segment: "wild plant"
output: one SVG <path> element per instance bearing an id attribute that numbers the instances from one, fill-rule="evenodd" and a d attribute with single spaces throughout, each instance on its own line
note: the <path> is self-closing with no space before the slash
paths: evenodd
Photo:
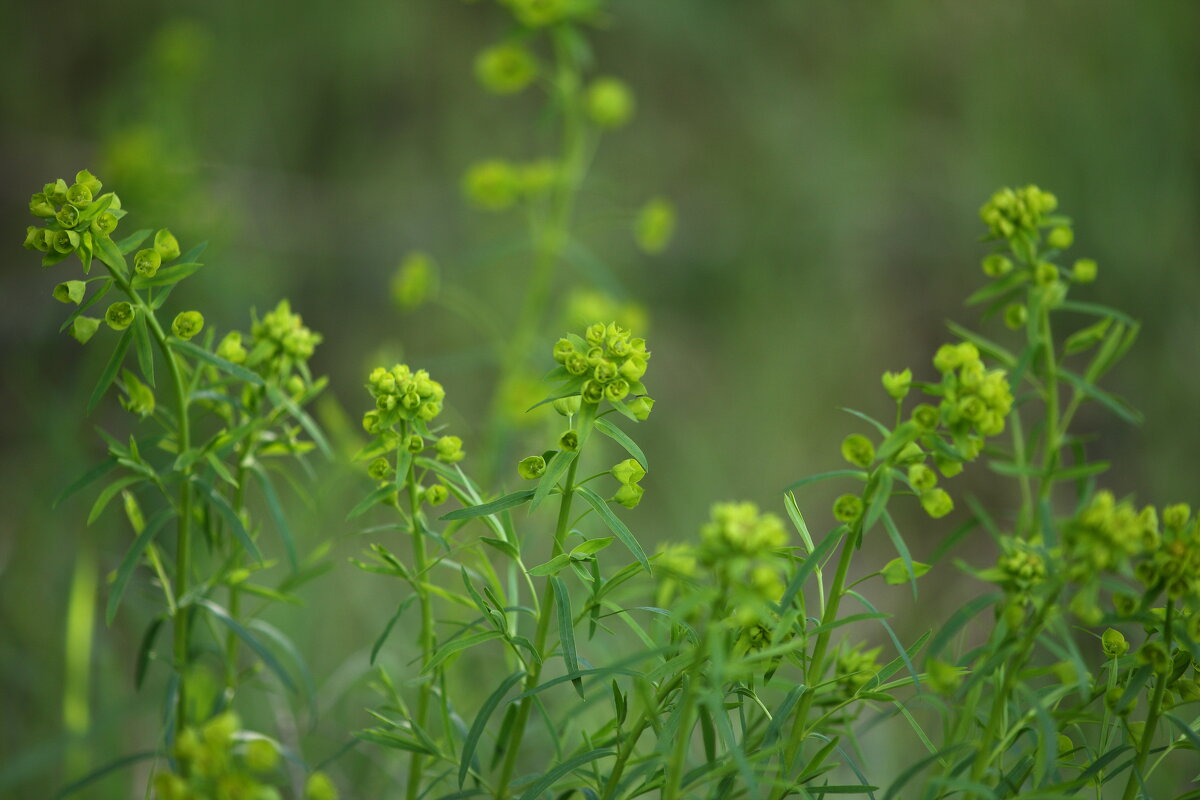
<path id="1" fill-rule="evenodd" d="M 298 654 L 286 634 L 259 617 L 267 603 L 295 601 L 294 591 L 323 570 L 323 548 L 303 555 L 292 533 L 277 483 L 294 481 L 289 461 L 303 466 L 307 452 L 329 446 L 304 408 L 327 384 L 309 371 L 308 360 L 321 340 L 284 301 L 260 317 L 252 313 L 248 333 L 230 330 L 220 338 L 198 309 L 182 310 L 167 324 L 161 316 L 177 285 L 202 268 L 203 243 L 184 253 L 170 230 L 139 230 L 119 239 L 112 238 L 127 213 L 115 192 L 102 193 L 102 183 L 85 169 L 69 184 L 60 178 L 32 196 L 29 210 L 45 224 L 28 227 L 24 246 L 41 253 L 44 267 L 78 256 L 85 277 L 61 281 L 52 291 L 56 300 L 75 307 L 61 326 L 82 344 L 115 335 L 115 345 L 86 404 L 87 415 L 96 410 L 115 385 L 130 420 L 128 437 L 100 431 L 109 455 L 63 491 L 59 501 L 118 471 L 97 495 L 86 520 L 93 524 L 119 496 L 133 538 L 110 579 L 105 616 L 111 626 L 129 589 L 157 607 L 141 638 L 135 682 L 140 689 L 160 662 L 166 670 L 161 730 L 149 749 L 120 761 L 118 766 L 153 759 L 153 784 L 159 797 L 279 797 L 283 753 L 303 770 L 300 754 L 267 734 L 243 727 L 238 713 L 245 691 L 263 691 L 267 676 L 295 694 L 306 689 L 293 673 L 306 670 L 301 662 L 286 669 L 280 653 Z M 264 504 L 284 561 L 263 553 L 267 527 L 252 511 L 252 497 Z M 80 790 L 115 766 L 106 765 L 73 783 L 67 791 Z M 107 298 L 103 318 L 87 314 Z M 312 784 L 319 789 L 328 780 L 316 772 Z M 170 631 L 169 645 L 160 644 L 164 628 Z M 98 262 L 104 274 L 87 277 Z"/>

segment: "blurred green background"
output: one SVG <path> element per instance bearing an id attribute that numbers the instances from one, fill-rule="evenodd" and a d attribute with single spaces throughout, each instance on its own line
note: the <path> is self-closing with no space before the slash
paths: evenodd
<path id="1" fill-rule="evenodd" d="M 1076 296 L 1121 307 L 1146 323 L 1141 342 L 1107 384 L 1146 412 L 1147 423 L 1133 430 L 1092 407 L 1079 415 L 1079 429 L 1100 435 L 1093 453 L 1115 463 L 1104 484 L 1147 502 L 1197 501 L 1195 460 L 1200 440 L 1200 146 L 1200 5 L 1186 0 L 1061 2 L 612 0 L 609 24 L 591 35 L 601 70 L 625 78 L 639 97 L 635 122 L 604 140 L 582 196 L 574 233 L 604 263 L 565 265 L 556 295 L 598 283 L 647 309 L 654 357 L 647 380 L 659 404 L 637 436 L 654 464 L 643 505 L 628 518 L 649 542 L 690 537 L 714 499 L 747 498 L 781 512 L 780 489 L 794 479 L 838 465 L 837 442 L 860 424 L 838 406 L 885 414 L 890 403 L 877 383 L 883 369 L 925 370 L 950 318 L 981 328 L 961 299 L 981 284 L 978 207 L 998 185 L 1037 182 L 1076 220 L 1076 251 L 1100 261 L 1100 280 Z M 110 347 L 102 332 L 87 348 L 55 332 L 66 311 L 49 297 L 73 261 L 43 271 L 21 246 L 28 196 L 45 182 L 88 166 L 133 210 L 129 228 L 169 225 L 185 246 L 208 238 L 207 266 L 182 291 L 213 325 L 245 328 L 250 305 L 263 310 L 285 295 L 325 339 L 312 364 L 332 379 L 323 419 L 336 428 L 339 406 L 353 421 L 367 405 L 361 381 L 375 361 L 401 355 L 428 368 L 448 387 L 454 428 L 477 450 L 496 375 L 478 331 L 437 305 L 402 314 L 389 300 L 388 282 L 405 252 L 419 247 L 439 260 L 444 284 L 477 298 L 510 323 L 528 266 L 518 217 L 470 211 L 458 191 L 464 168 L 484 156 L 526 159 L 552 154 L 556 129 L 536 93 L 497 99 L 476 86 L 471 62 L 510 25 L 493 3 L 429 0 L 311 3 L 126 0 L 117 7 L 52 0 L 0 3 L 0 145 L 1 294 L 0 465 L 0 796 L 43 797 L 104 760 L 154 746 L 161 680 L 134 694 L 132 656 L 151 601 L 148 587 L 132 593 L 112 629 L 95 617 L 86 736 L 64 733 L 67 598 L 73 574 L 95 579 L 99 599 L 131 536 L 114 514 L 86 529 L 87 495 L 51 511 L 50 498 L 104 453 L 94 425 L 121 432 L 129 422 L 113 401 L 85 420 L 85 402 Z M 297 637 L 320 689 L 322 718 L 304 750 L 314 763 L 338 750 L 373 698 L 361 682 L 371 641 L 395 608 L 398 586 L 365 577 L 344 562 L 363 546 L 342 517 L 370 484 L 348 463 L 319 464 L 314 507 L 291 510 L 301 540 L 336 539 L 336 569 L 306 591 L 306 609 L 272 609 L 270 620 Z M 629 233 L 637 207 L 659 193 L 679 207 L 678 235 L 663 255 L 642 256 Z M 378 796 L 391 778 L 376 754 L 362 747 L 330 768 L 352 796 Z M 945 609 L 955 572 L 948 565 L 915 611 L 903 587 L 878 593 L 916 632 Z M 905 529 L 918 559 L 956 525 L 911 516 Z M 1001 501 L 1009 492 L 980 465 L 955 485 Z M 829 524 L 829 494 L 812 490 L 800 502 L 816 529 Z M 129 773 L 98 783 L 89 797 L 131 797 Z M 990 559 L 990 545 L 976 542 L 957 554 Z M 986 335 L 1008 336 L 996 320 L 981 324 Z"/>

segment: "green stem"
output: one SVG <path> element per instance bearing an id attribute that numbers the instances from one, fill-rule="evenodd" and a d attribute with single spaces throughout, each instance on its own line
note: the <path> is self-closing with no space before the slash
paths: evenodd
<path id="1" fill-rule="evenodd" d="M 1121 800 L 1134 800 L 1138 787 L 1143 779 L 1142 771 L 1150 751 L 1155 732 L 1161 715 L 1168 674 L 1156 674 L 1156 682 L 1133 766 L 1131 770 Z M 1167 600 L 1164 628 L 1167 654 L 1170 660 L 1171 646 L 1171 631 L 1173 607 L 1173 601 Z"/>
<path id="2" fill-rule="evenodd" d="M 675 738 L 661 796 L 662 800 L 676 800 L 679 794 L 688 752 L 692 737 L 692 714 L 695 701 L 695 683 L 700 680 L 708 649 L 708 639 L 709 627 L 705 626 L 703 634 L 695 652 L 695 657 L 688 670 L 688 679 L 683 688 L 683 694 L 679 703 L 679 725 L 675 732 Z"/>
<path id="3" fill-rule="evenodd" d="M 520 749 L 532 704 L 532 695 L 523 699 L 518 709 L 496 787 L 496 800 L 504 800 Z M 567 533 L 579 459 L 578 454 L 570 466 L 563 486 L 556 526 L 552 557 L 564 552 L 564 542 Z M 533 647 L 537 653 L 542 654 L 545 648 L 551 617 L 554 612 L 555 591 L 553 582 L 547 580 L 543 592 L 543 598 L 540 605 Z M 535 660 L 531 663 L 524 685 L 524 691 L 531 691 L 537 687 L 540 677 L 542 662 Z"/>
<path id="4" fill-rule="evenodd" d="M 1050 499 L 1054 481 L 1051 474 L 1058 464 L 1061 439 L 1057 363 L 1050 319 L 1050 310 L 1044 306 L 1041 309 L 1041 329 L 1045 358 L 1044 396 L 1046 412 L 1044 435 L 1043 469 L 1039 485 L 1039 506 Z M 1029 510 L 1033 517 L 1032 529 L 1038 537 L 1044 537 L 1046 531 L 1042 530 L 1041 516 L 1036 507 Z"/>
<path id="5" fill-rule="evenodd" d="M 618 751 L 613 768 L 605 782 L 604 790 L 601 800 L 614 800 L 627 762 L 632 755 L 641 736 L 650 724 L 652 710 L 646 709 L 641 714 L 624 741 L 618 740 L 617 745 Z M 682 673 L 678 673 L 660 687 L 657 698 L 660 704 L 668 695 L 678 687 L 682 680 Z"/>
<path id="6" fill-rule="evenodd" d="M 243 511 L 246 482 L 247 463 L 253 446 L 254 434 L 250 432 L 239 449 L 238 466 L 236 477 L 237 487 L 235 491 L 233 506 L 235 513 L 241 515 Z M 226 635 L 225 674 L 227 692 L 233 692 L 237 683 L 237 656 L 240 640 L 231 629 Z M 237 620 L 240 610 L 241 592 L 236 584 L 230 584 L 229 589 L 229 611 L 232 618 Z M 240 564 L 240 544 L 231 537 L 231 546 L 234 550 L 232 566 L 236 570 Z"/>
<path id="7" fill-rule="evenodd" d="M 424 586 L 428 564 L 425 537 L 419 521 L 420 498 L 415 459 L 410 459 L 406 480 L 412 528 L 411 532 L 415 571 L 414 587 L 417 591 L 421 613 L 420 640 L 423 667 L 432 659 L 436 647 L 431 597 Z M 406 796 L 407 800 L 416 800 L 419 795 L 424 763 L 422 754 L 414 752 L 411 758 L 411 766 L 408 777 Z M 427 724 L 431 695 L 431 682 L 435 676 L 431 676 L 420 684 L 415 722 L 423 730 Z M 406 443 L 409 431 L 405 424 L 401 441 Z"/>

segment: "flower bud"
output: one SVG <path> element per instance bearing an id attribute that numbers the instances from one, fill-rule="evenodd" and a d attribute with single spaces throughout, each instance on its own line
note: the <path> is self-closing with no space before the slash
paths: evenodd
<path id="1" fill-rule="evenodd" d="M 1191 514 L 1191 510 L 1189 505 L 1185 503 L 1180 503 L 1163 508 L 1162 517 L 1162 521 L 1165 527 L 1174 530 L 1182 530 L 1187 524 Z"/>
<path id="2" fill-rule="evenodd" d="M 239 331 L 231 331 L 226 334 L 218 345 L 215 352 L 217 356 L 235 364 L 239 364 L 244 363 L 247 357 L 247 352 L 243 346 L 242 335 Z"/>
<path id="3" fill-rule="evenodd" d="M 54 233 L 53 240 L 53 247 L 55 251 L 62 254 L 66 254 L 74 251 L 78 246 L 80 242 L 79 234 L 71 230 L 63 230 Z"/>
<path id="4" fill-rule="evenodd" d="M 75 176 L 75 183 L 85 186 L 93 197 L 97 196 L 100 192 L 102 188 L 102 183 L 89 171 L 85 169 L 77 172 Z"/>
<path id="5" fill-rule="evenodd" d="M 93 199 L 92 192 L 88 186 L 80 183 L 76 183 L 69 188 L 66 196 L 67 202 L 71 205 L 81 209 L 91 203 Z"/>
<path id="6" fill-rule="evenodd" d="M 644 493 L 644 489 L 636 483 L 624 484 L 618 488 L 612 499 L 615 502 L 627 508 L 634 508 L 639 504 Z"/>
<path id="7" fill-rule="evenodd" d="M 609 383 L 605 388 L 605 396 L 611 403 L 617 403 L 621 401 L 628 395 L 630 390 L 629 384 L 624 378 L 619 378 Z"/>
<path id="8" fill-rule="evenodd" d="M 623 484 L 631 484 L 639 482 L 647 474 L 645 469 L 636 459 L 630 458 L 617 464 L 610 470 L 613 477 Z"/>
<path id="9" fill-rule="evenodd" d="M 863 502 L 859 496 L 851 494 L 844 494 L 837 498 L 833 506 L 833 515 L 838 521 L 849 524 L 858 520 L 863 515 Z"/>
<path id="10" fill-rule="evenodd" d="M 1069 248 L 1073 242 L 1074 236 L 1072 229 L 1066 226 L 1057 226 L 1050 231 L 1047 237 L 1047 243 L 1051 248 L 1060 250 Z"/>
<path id="11" fill-rule="evenodd" d="M 592 404 L 596 404 L 603 400 L 605 395 L 605 388 L 603 384 L 597 381 L 589 379 L 583 386 L 581 392 L 581 396 L 584 401 Z"/>
<path id="12" fill-rule="evenodd" d="M 889 396 L 898 401 L 903 400 L 908 394 L 910 390 L 912 381 L 912 370 L 907 368 L 900 372 L 884 372 L 881 379 L 882 384 Z"/>
<path id="13" fill-rule="evenodd" d="M 1129 648 L 1129 644 L 1121 632 L 1109 627 L 1103 634 L 1101 638 L 1102 649 L 1106 658 L 1116 658 L 1125 654 Z"/>
<path id="14" fill-rule="evenodd" d="M 648 254 L 656 254 L 662 252 L 668 245 L 673 235 L 676 223 L 676 214 L 674 204 L 663 198 L 653 198 L 642 207 L 637 216 L 634 230 L 636 243 L 642 251 Z"/>
<path id="15" fill-rule="evenodd" d="M 553 402 L 553 407 L 556 412 L 563 416 L 571 416 L 579 412 L 581 405 L 581 398 L 577 395 L 568 397 L 560 398 Z"/>
<path id="16" fill-rule="evenodd" d="M 1150 665 L 1153 671 L 1161 675 L 1169 672 L 1173 663 L 1167 653 L 1165 646 L 1160 641 L 1151 641 L 1143 644 L 1137 652 L 1137 662 L 1142 665 Z"/>
<path id="17" fill-rule="evenodd" d="M 154 276 L 157 272 L 162 262 L 162 256 L 156 249 L 147 248 L 138 251 L 134 257 L 134 270 L 138 275 L 149 278 Z"/>
<path id="18" fill-rule="evenodd" d="M 841 445 L 841 454 L 847 462 L 865 469 L 871 465 L 875 457 L 875 448 L 868 438 L 860 434 L 851 434 L 844 439 Z"/>
<path id="19" fill-rule="evenodd" d="M 520 461 L 517 468 L 520 476 L 527 480 L 532 480 L 540 478 L 545 471 L 546 467 L 545 459 L 539 455 L 534 455 L 525 458 Z"/>
<path id="20" fill-rule="evenodd" d="M 371 478 L 378 481 L 386 481 L 391 474 L 392 468 L 389 462 L 386 458 L 381 456 L 376 458 L 371 461 L 368 467 L 368 473 Z"/>
<path id="21" fill-rule="evenodd" d="M 408 438 L 405 444 L 407 452 L 415 454 L 421 453 L 425 448 L 425 442 L 424 437 L 419 434 L 411 434 Z"/>
<path id="22" fill-rule="evenodd" d="M 179 313 L 174 319 L 172 323 L 172 331 L 174 335 L 181 339 L 188 340 L 200 333 L 204 325 L 204 319 L 202 314 L 197 311 L 185 311 Z"/>
<path id="23" fill-rule="evenodd" d="M 930 517 L 937 519 L 945 516 L 953 510 L 954 505 L 951 496 L 944 490 L 937 487 L 921 494 L 920 499 L 922 507 Z"/>
<path id="24" fill-rule="evenodd" d="M 391 286 L 392 299 L 400 309 L 409 310 L 418 308 L 438 295 L 439 275 L 437 264 L 429 254 L 419 251 L 414 251 L 405 256 L 392 279 Z"/>
<path id="25" fill-rule="evenodd" d="M 607 337 L 606 326 L 602 323 L 592 323 L 585 331 L 585 339 L 590 346 L 594 347 L 598 347 L 605 343 Z"/>
<path id="26" fill-rule="evenodd" d="M 1047 261 L 1039 261 L 1035 268 L 1034 275 L 1035 282 L 1040 286 L 1045 287 L 1051 286 L 1056 283 L 1059 277 L 1059 272 L 1058 267 Z"/>
<path id="27" fill-rule="evenodd" d="M 305 787 L 304 800 L 338 800 L 339 796 L 336 788 L 331 780 L 325 773 L 318 771 L 309 775 Z"/>
<path id="28" fill-rule="evenodd" d="M 570 356 L 576 352 L 575 346 L 569 339 L 561 338 L 555 344 L 552 351 L 553 359 L 558 363 L 564 364 Z"/>
<path id="29" fill-rule="evenodd" d="M 520 187 L 518 174 L 510 163 L 496 158 L 478 163 L 470 167 L 464 178 L 464 190 L 467 197 L 476 207 L 490 211 L 501 211 L 509 208 L 517 201 Z"/>
<path id="30" fill-rule="evenodd" d="M 37 228 L 29 225 L 24 242 L 24 246 L 28 249 L 43 252 L 49 251 L 53 245 L 53 236 L 54 232 L 44 228 Z"/>
<path id="31" fill-rule="evenodd" d="M 381 416 L 378 410 L 373 410 L 365 413 L 363 417 L 362 424 L 363 429 L 369 434 L 376 435 L 382 432 L 381 421 Z"/>
<path id="32" fill-rule="evenodd" d="M 618 128 L 627 123 L 632 116 L 635 106 L 633 95 L 625 83 L 617 79 L 609 77 L 595 79 L 588 88 L 585 100 L 586 109 L 593 122 L 601 128 Z"/>
<path id="33" fill-rule="evenodd" d="M 908 478 L 914 489 L 919 493 L 924 493 L 934 488 L 937 483 L 937 477 L 933 470 L 923 464 L 919 463 L 909 467 L 908 472 Z"/>
<path id="34" fill-rule="evenodd" d="M 52 200 L 43 193 L 32 194 L 29 204 L 29 210 L 32 215 L 42 218 L 53 218 L 56 212 Z"/>
<path id="35" fill-rule="evenodd" d="M 1097 262 L 1092 259 L 1079 259 L 1074 262 L 1072 269 L 1072 277 L 1075 282 L 1082 284 L 1091 283 L 1096 279 L 1098 269 Z"/>
<path id="36" fill-rule="evenodd" d="M 558 442 L 560 448 L 565 451 L 570 452 L 574 452 L 578 450 L 579 444 L 579 440 L 577 432 L 574 429 L 566 431 L 560 435 Z"/>
<path id="37" fill-rule="evenodd" d="M 626 405 L 638 421 L 645 421 L 650 414 L 655 402 L 650 396 L 639 396 Z"/>
<path id="38" fill-rule="evenodd" d="M 911 416 L 912 421 L 920 428 L 924 431 L 932 431 L 936 429 L 940 420 L 940 413 L 936 408 L 928 404 L 920 404 L 913 409 Z"/>
<path id="39" fill-rule="evenodd" d="M 994 253 L 987 256 L 983 259 L 982 266 L 983 272 L 988 276 L 994 278 L 1003 277 L 1012 271 L 1014 265 L 1010 259 L 1003 255 L 998 253 Z"/>
<path id="40" fill-rule="evenodd" d="M 279 755 L 277 749 L 268 739 L 253 739 L 247 743 L 243 756 L 243 761 L 252 772 L 265 773 L 273 771 L 279 762 Z"/>
<path id="41" fill-rule="evenodd" d="M 65 229 L 73 228 L 78 224 L 79 218 L 79 211 L 75 207 L 68 204 L 59 209 L 55 216 L 56 221 Z"/>
<path id="42" fill-rule="evenodd" d="M 77 305 L 82 301 L 86 291 L 86 282 L 77 280 L 71 280 L 58 284 L 53 291 L 53 297 L 60 302 L 65 303 L 73 303 Z"/>
<path id="43" fill-rule="evenodd" d="M 1026 305 L 1019 303 L 1013 303 L 1006 307 L 1004 317 L 1006 326 L 1013 330 L 1018 330 L 1025 326 L 1028 316 Z"/>
<path id="44" fill-rule="evenodd" d="M 475 74 L 480 83 L 488 90 L 497 94 L 511 94 L 523 91 L 537 76 L 537 63 L 532 54 L 524 46 L 514 43 L 505 43 L 486 48 L 475 59 Z"/>
<path id="45" fill-rule="evenodd" d="M 446 463 L 454 463 L 460 461 L 466 456 L 462 449 L 462 440 L 456 436 L 441 436 L 434 445 L 437 453 L 437 459 Z"/>
<path id="46" fill-rule="evenodd" d="M 619 372 L 622 377 L 629 381 L 639 381 L 643 376 L 647 369 L 647 361 L 645 357 L 636 353 L 629 355 L 621 366 Z"/>
<path id="47" fill-rule="evenodd" d="M 161 261 L 170 261 L 179 257 L 181 252 L 179 244 L 175 236 L 167 229 L 160 229 L 155 235 L 153 248 L 161 258 Z"/>
<path id="48" fill-rule="evenodd" d="M 423 496 L 424 501 L 432 506 L 437 506 L 444 502 L 448 499 L 448 489 L 443 485 L 438 483 L 424 489 Z"/>
<path id="49" fill-rule="evenodd" d="M 77 316 L 72 324 L 71 335 L 82 344 L 86 344 L 98 329 L 101 321 L 99 319 L 85 316 Z"/>
<path id="50" fill-rule="evenodd" d="M 569 373 L 576 376 L 580 376 L 588 372 L 590 366 L 586 357 L 582 354 L 576 351 L 567 357 L 564 365 Z"/>
<path id="51" fill-rule="evenodd" d="M 120 331 L 128 328 L 132 323 L 135 316 L 135 312 L 132 306 L 129 302 L 122 301 L 111 304 L 108 308 L 105 315 L 105 321 L 111 329 Z"/>
<path id="52" fill-rule="evenodd" d="M 105 210 L 91 222 L 90 230 L 95 234 L 101 237 L 108 237 L 114 232 L 118 225 L 118 220 L 115 215 Z"/>

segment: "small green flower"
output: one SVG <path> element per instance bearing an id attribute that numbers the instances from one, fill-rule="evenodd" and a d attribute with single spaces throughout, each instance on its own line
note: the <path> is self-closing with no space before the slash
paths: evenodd
<path id="1" fill-rule="evenodd" d="M 436 456 L 438 460 L 447 463 L 455 463 L 462 460 L 465 456 L 465 452 L 462 449 L 462 442 L 461 438 L 457 436 L 447 435 L 439 438 L 435 444 Z"/>
<path id="2" fill-rule="evenodd" d="M 509 208 L 517 202 L 520 189 L 519 175 L 513 165 L 503 160 L 493 159 L 473 164 L 465 175 L 463 185 L 466 196 L 476 206 L 487 211 L 501 211 Z"/>
<path id="3" fill-rule="evenodd" d="M 204 325 L 204 319 L 201 313 L 193 310 L 181 312 L 177 314 L 172 323 L 172 331 L 174 335 L 181 339 L 188 340 L 200 333 Z"/>
<path id="4" fill-rule="evenodd" d="M 399 308 L 406 310 L 418 308 L 438 296 L 439 274 L 437 264 L 429 254 L 419 251 L 415 251 L 407 254 L 399 266 L 391 282 L 391 292 L 392 298 Z"/>
<path id="5" fill-rule="evenodd" d="M 839 521 L 845 523 L 850 524 L 858 520 L 862 516 L 864 509 L 862 500 L 859 496 L 851 494 L 843 494 L 836 499 L 833 506 L 833 516 Z"/>
<path id="6" fill-rule="evenodd" d="M 93 233 L 101 237 L 109 237 L 114 232 L 118 225 L 118 218 L 112 213 L 105 211 L 96 217 L 92 222 L 90 228 Z"/>
<path id="7" fill-rule="evenodd" d="M 243 755 L 243 759 L 247 767 L 252 771 L 260 773 L 265 773 L 273 771 L 279 763 L 279 754 L 274 744 L 266 739 L 253 739 L 247 743 Z"/>
<path id="8" fill-rule="evenodd" d="M 558 442 L 561 449 L 568 452 L 574 452 L 578 450 L 579 444 L 579 440 L 578 433 L 572 429 L 566 431 L 560 435 Z"/>
<path id="9" fill-rule="evenodd" d="M 1050 247 L 1054 249 L 1060 250 L 1069 248 L 1073 242 L 1074 236 L 1072 229 L 1066 226 L 1056 226 L 1051 230 L 1047 236 L 1047 242 Z"/>
<path id="10" fill-rule="evenodd" d="M 406 444 L 407 452 L 415 454 L 421 453 L 425 448 L 425 438 L 419 434 L 413 434 L 408 437 Z"/>
<path id="11" fill-rule="evenodd" d="M 71 280 L 58 284 L 53 291 L 53 297 L 60 302 L 65 303 L 73 303 L 77 305 L 81 302 L 86 292 L 86 282 L 78 280 Z"/>
<path id="12" fill-rule="evenodd" d="M 605 396 L 611 403 L 617 403 L 621 401 L 629 394 L 630 388 L 629 382 L 622 378 L 617 378 L 605 387 Z"/>
<path id="13" fill-rule="evenodd" d="M 89 171 L 85 169 L 76 173 L 75 182 L 78 185 L 82 185 L 87 188 L 93 198 L 98 196 L 102 188 L 102 183 Z"/>
<path id="14" fill-rule="evenodd" d="M 605 388 L 603 384 L 595 380 L 588 379 L 584 384 L 581 391 L 581 396 L 584 401 L 595 405 L 605 398 Z"/>
<path id="15" fill-rule="evenodd" d="M 523 459 L 519 462 L 517 467 L 520 477 L 527 480 L 532 480 L 540 478 L 545 471 L 546 467 L 545 459 L 539 455 L 533 455 Z"/>
<path id="16" fill-rule="evenodd" d="M 537 62 L 528 49 L 518 43 L 504 43 L 484 49 L 475 59 L 475 73 L 478 80 L 487 90 L 502 95 L 520 92 L 536 79 L 538 70 Z"/>
<path id="17" fill-rule="evenodd" d="M 79 246 L 80 240 L 79 234 L 71 230 L 63 230 L 54 233 L 52 240 L 53 248 L 57 253 L 66 254 L 73 252 Z"/>
<path id="18" fill-rule="evenodd" d="M 909 481 L 918 493 L 923 493 L 935 487 L 938 479 L 934 471 L 922 463 L 918 463 L 910 466 L 908 470 L 908 477 Z"/>
<path id="19" fill-rule="evenodd" d="M 934 488 L 921 494 L 920 499 L 923 508 L 930 517 L 937 519 L 945 516 L 953 510 L 954 505 L 951 497 L 944 489 Z"/>
<path id="20" fill-rule="evenodd" d="M 336 788 L 331 780 L 325 773 L 317 771 L 309 776 L 305 786 L 305 800 L 338 800 L 339 796 Z"/>
<path id="21" fill-rule="evenodd" d="M 1075 282 L 1082 284 L 1091 283 L 1097 278 L 1098 266 L 1096 261 L 1092 259 L 1079 259 L 1074 262 L 1072 269 L 1072 277 Z"/>
<path id="22" fill-rule="evenodd" d="M 388 479 L 392 472 L 392 468 L 390 463 L 387 458 L 381 456 L 376 458 L 371 461 L 368 467 L 368 475 L 373 479 L 379 481 L 384 481 Z"/>
<path id="23" fill-rule="evenodd" d="M 611 470 L 611 475 L 621 483 L 627 485 L 637 483 L 646 475 L 646 470 L 636 459 L 630 458 L 615 465 Z"/>
<path id="24" fill-rule="evenodd" d="M 72 323 L 71 336 L 82 344 L 86 344 L 96 332 L 101 324 L 100 319 L 80 315 Z"/>
<path id="25" fill-rule="evenodd" d="M 844 439 L 841 445 L 841 454 L 846 461 L 854 465 L 865 469 L 871 465 L 875 458 L 875 448 L 868 438 L 860 434 L 851 434 Z"/>
<path id="26" fill-rule="evenodd" d="M 120 331 L 128 328 L 133 322 L 135 315 L 134 309 L 130 303 L 125 301 L 110 304 L 105 315 L 105 322 L 114 330 Z"/>
<path id="27" fill-rule="evenodd" d="M 1162 519 L 1164 526 L 1170 529 L 1177 530 L 1181 530 L 1187 525 L 1191 515 L 1191 509 L 1189 505 L 1185 503 L 1181 503 L 1168 506 L 1163 508 Z"/>
<path id="28" fill-rule="evenodd" d="M 1112 628 L 1108 628 L 1103 634 L 1101 638 L 1102 647 L 1104 654 L 1107 658 L 1116 658 L 1125 654 L 1129 649 L 1129 644 L 1122 633 Z"/>
<path id="29" fill-rule="evenodd" d="M 638 421 L 645 421 L 651 413 L 655 401 L 650 396 L 639 396 L 626 405 Z"/>
<path id="30" fill-rule="evenodd" d="M 52 245 L 47 238 L 48 230 L 32 226 L 28 226 L 23 245 L 26 249 L 44 252 L 48 251 Z"/>
<path id="31" fill-rule="evenodd" d="M 553 402 L 553 407 L 556 412 L 563 416 L 571 416 L 579 412 L 581 405 L 581 398 L 577 395 L 569 397 L 559 398 Z"/>
<path id="32" fill-rule="evenodd" d="M 1008 305 L 1005 309 L 1004 318 L 1006 326 L 1013 330 L 1018 330 L 1024 327 L 1027 321 L 1028 317 L 1027 309 L 1025 305 L 1020 303 L 1015 303 Z"/>
<path id="33" fill-rule="evenodd" d="M 68 203 L 77 208 L 81 209 L 91 203 L 93 199 L 92 193 L 90 189 L 86 184 L 77 183 L 69 187 L 66 198 Z"/>
<path id="34" fill-rule="evenodd" d="M 79 210 L 71 205 L 64 205 L 58 211 L 55 216 L 56 221 L 65 229 L 73 228 L 78 224 L 79 218 Z"/>
<path id="35" fill-rule="evenodd" d="M 640 210 L 636 219 L 634 230 L 636 243 L 643 252 L 656 255 L 666 249 L 673 236 L 676 224 L 676 213 L 674 205 L 664 198 L 656 197 L 648 201 Z"/>
<path id="36" fill-rule="evenodd" d="M 913 409 L 911 416 L 912 421 L 921 429 L 928 432 L 936 429 L 940 420 L 940 415 L 937 409 L 931 405 L 927 404 L 920 404 Z"/>
<path id="37" fill-rule="evenodd" d="M 137 274 L 143 277 L 152 277 L 156 274 L 162 263 L 162 255 L 155 249 L 151 248 L 147 248 L 138 251 L 134 257 L 134 269 Z"/>
<path id="38" fill-rule="evenodd" d="M 1039 261 L 1035 267 L 1034 276 L 1035 281 L 1039 286 L 1046 287 L 1051 286 L 1057 282 L 1059 278 L 1059 271 L 1058 267 L 1047 261 Z"/>
<path id="39" fill-rule="evenodd" d="M 639 485 L 635 483 L 621 485 L 614 495 L 612 500 L 625 507 L 631 509 L 636 507 L 640 502 L 644 494 L 644 489 Z"/>
<path id="40" fill-rule="evenodd" d="M 912 381 L 912 374 L 911 369 L 907 368 L 900 372 L 894 372 L 888 371 L 883 373 L 881 380 L 883 386 L 888 395 L 898 401 L 903 400 L 908 394 L 910 390 Z"/>
<path id="41" fill-rule="evenodd" d="M 160 229 L 155 235 L 153 247 L 160 257 L 162 261 L 170 261 L 179 257 L 181 252 L 179 244 L 175 236 L 167 229 Z"/>
<path id="42" fill-rule="evenodd" d="M 445 502 L 448 498 L 448 489 L 443 485 L 438 483 L 424 489 L 422 496 L 425 502 L 432 506 L 436 506 Z"/>
<path id="43" fill-rule="evenodd" d="M 29 204 L 29 210 L 32 215 L 42 218 L 53 218 L 56 213 L 53 202 L 45 193 L 37 193 L 31 196 Z"/>
<path id="44" fill-rule="evenodd" d="M 983 271 L 988 277 L 997 278 L 1005 276 L 1012 271 L 1014 265 L 1012 261 L 1004 255 L 998 253 L 994 253 L 987 256 L 983 259 L 982 266 Z"/>
<path id="45" fill-rule="evenodd" d="M 237 331 L 231 331 L 225 335 L 218 345 L 215 352 L 218 357 L 223 358 L 235 364 L 240 364 L 244 363 L 247 357 L 247 352 L 243 344 L 242 334 Z"/>
<path id="46" fill-rule="evenodd" d="M 132 413 L 144 417 L 152 414 L 155 408 L 155 398 L 152 390 L 129 371 L 125 370 L 123 374 L 123 381 L 126 397 L 122 399 L 123 406 Z"/>
<path id="47" fill-rule="evenodd" d="M 633 115 L 635 103 L 632 92 L 624 82 L 612 77 L 602 77 L 597 79 L 588 87 L 585 100 L 586 109 L 593 122 L 603 128 L 617 128 L 626 124 Z"/>

